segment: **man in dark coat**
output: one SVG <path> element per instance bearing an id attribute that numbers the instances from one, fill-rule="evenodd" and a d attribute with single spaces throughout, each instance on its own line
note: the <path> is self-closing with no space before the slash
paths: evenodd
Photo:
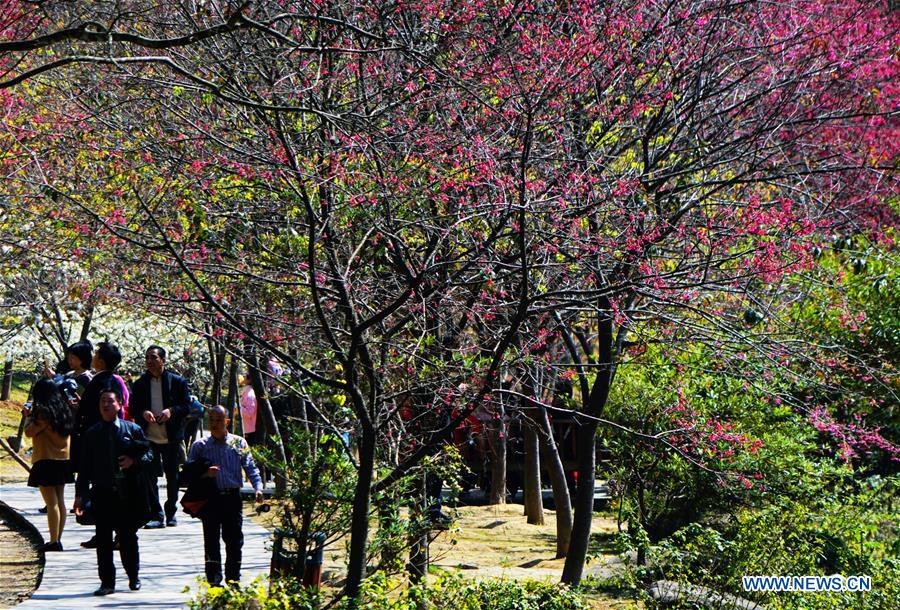
<path id="1" fill-rule="evenodd" d="M 164 507 L 160 505 L 158 484 L 155 485 L 156 495 L 156 516 L 146 527 L 153 528 L 177 525 L 176 515 L 178 495 L 178 472 L 184 456 L 183 443 L 185 418 L 188 414 L 191 403 L 189 387 L 185 379 L 165 368 L 166 352 L 162 347 L 152 345 L 145 351 L 145 365 L 147 372 L 133 384 L 131 399 L 131 412 L 135 421 L 141 426 L 153 449 L 157 476 L 166 475 L 167 497 Z"/>
<path id="2" fill-rule="evenodd" d="M 115 370 L 121 361 L 121 354 L 117 346 L 107 342 L 103 342 L 98 345 L 92 362 L 95 372 L 80 398 L 76 415 L 76 423 L 71 442 L 71 452 L 74 470 L 78 472 L 81 452 L 81 438 L 85 431 L 101 420 L 99 407 L 101 391 L 114 384 L 120 384 L 119 380 L 115 375 Z M 121 408 L 127 408 L 127 398 L 125 398 Z M 125 395 L 124 388 L 119 385 L 123 398 Z"/>
<path id="3" fill-rule="evenodd" d="M 141 586 L 139 575 L 139 555 L 137 531 L 151 517 L 151 485 L 146 473 L 153 459 L 150 448 L 140 427 L 133 423 L 117 418 L 123 398 L 117 384 L 100 391 L 100 420 L 86 431 L 83 437 L 79 475 L 76 483 L 75 512 L 80 516 L 84 508 L 86 498 L 90 497 L 96 523 L 96 552 L 101 585 L 94 595 L 104 596 L 115 592 L 116 572 L 113 560 L 113 531 L 116 532 L 120 547 L 120 557 L 128 578 L 130 590 L 139 590 Z"/>

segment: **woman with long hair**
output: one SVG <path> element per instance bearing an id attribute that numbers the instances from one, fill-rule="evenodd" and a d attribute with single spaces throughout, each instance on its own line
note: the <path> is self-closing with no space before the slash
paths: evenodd
<path id="1" fill-rule="evenodd" d="M 46 505 L 50 540 L 40 549 L 44 551 L 63 551 L 61 537 L 65 524 L 67 514 L 64 496 L 64 485 L 74 481 L 69 455 L 69 439 L 74 427 L 73 411 L 64 400 L 56 383 L 49 379 L 39 379 L 32 389 L 32 408 L 25 426 L 25 435 L 32 439 L 32 468 L 28 481 L 29 486 L 39 488 Z"/>

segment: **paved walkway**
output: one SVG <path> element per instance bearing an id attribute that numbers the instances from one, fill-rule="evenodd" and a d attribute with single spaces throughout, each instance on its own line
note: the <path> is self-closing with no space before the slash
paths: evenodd
<path id="1" fill-rule="evenodd" d="M 42 583 L 31 599 L 17 606 L 22 609 L 73 610 L 92 608 L 128 608 L 132 607 L 170 609 L 184 608 L 198 588 L 197 577 L 203 575 L 204 563 L 201 522 L 180 512 L 178 527 L 153 530 L 139 530 L 141 591 L 128 591 L 127 580 L 118 558 L 118 552 L 114 552 L 117 571 L 117 593 L 104 597 L 94 597 L 93 592 L 99 585 L 95 551 L 81 548 L 79 544 L 93 536 L 93 527 L 77 525 L 73 515 L 69 514 L 62 540 L 65 550 L 61 553 L 47 553 Z M 267 548 L 268 532 L 245 516 L 243 529 L 245 542 L 243 547 L 242 582 L 246 583 L 258 576 L 268 573 L 271 551 Z M 44 504 L 37 489 L 21 484 L 0 486 L 0 499 L 19 511 L 47 538 L 47 517 L 37 511 Z M 75 486 L 66 486 L 67 504 L 71 506 Z M 185 594 L 184 587 L 190 587 L 192 591 Z M 161 496 L 165 496 L 161 480 Z"/>

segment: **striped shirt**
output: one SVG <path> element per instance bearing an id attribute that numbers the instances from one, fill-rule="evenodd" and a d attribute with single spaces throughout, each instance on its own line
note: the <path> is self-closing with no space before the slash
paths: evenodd
<path id="1" fill-rule="evenodd" d="M 218 488 L 223 490 L 232 489 L 239 489 L 243 486 L 242 468 L 256 491 L 262 490 L 262 483 L 259 471 L 252 457 L 249 446 L 245 440 L 240 436 L 228 433 L 225 439 L 221 441 L 212 436 L 197 440 L 191 446 L 189 461 L 193 461 L 204 458 L 220 469 L 216 480 Z"/>

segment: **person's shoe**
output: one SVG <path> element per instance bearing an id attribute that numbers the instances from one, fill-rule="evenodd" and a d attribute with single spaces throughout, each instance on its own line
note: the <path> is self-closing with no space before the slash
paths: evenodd
<path id="1" fill-rule="evenodd" d="M 43 507 L 38 509 L 38 512 L 41 514 L 47 514 L 48 510 L 47 506 L 45 506 Z"/>
<path id="2" fill-rule="evenodd" d="M 115 588 L 103 585 L 92 593 L 96 596 L 104 596 L 109 595 L 115 593 Z"/>
<path id="3" fill-rule="evenodd" d="M 141 582 L 139 578 L 129 579 L 129 589 L 133 591 L 139 591 L 141 588 Z"/>
<path id="4" fill-rule="evenodd" d="M 147 523 L 144 527 L 146 529 L 160 529 L 165 527 L 165 523 L 161 520 L 154 520 Z"/>
<path id="5" fill-rule="evenodd" d="M 166 526 L 169 527 L 173 527 L 177 526 L 178 522 L 177 523 L 177 518 L 173 516 L 173 517 L 168 518 L 166 521 Z"/>
<path id="6" fill-rule="evenodd" d="M 46 543 L 39 548 L 40 551 L 47 552 L 63 552 L 63 547 L 60 541 Z"/>
<path id="7" fill-rule="evenodd" d="M 92 538 L 79 544 L 80 546 L 87 549 L 96 549 L 98 545 L 97 540 L 95 535 Z"/>
<path id="8" fill-rule="evenodd" d="M 433 511 L 429 513 L 428 518 L 429 522 L 433 529 L 438 530 L 447 530 L 453 522 L 453 518 L 440 511 Z"/>

